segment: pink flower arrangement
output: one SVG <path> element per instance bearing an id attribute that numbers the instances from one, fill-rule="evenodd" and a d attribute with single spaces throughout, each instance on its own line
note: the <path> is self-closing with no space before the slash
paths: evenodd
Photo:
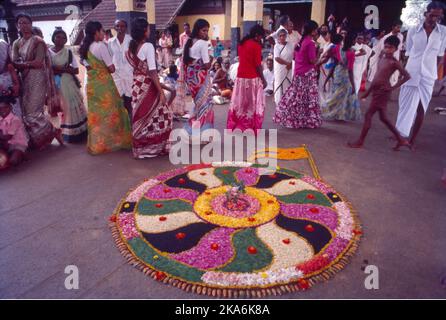
<path id="1" fill-rule="evenodd" d="M 227 216 L 237 218 L 242 218 L 251 216 L 256 214 L 260 208 L 260 203 L 257 199 L 245 194 L 237 196 L 236 201 L 233 197 L 228 199 L 226 195 L 221 195 L 214 198 L 211 203 L 212 208 L 216 213 Z"/>
<path id="2" fill-rule="evenodd" d="M 131 213 L 123 213 L 125 214 L 120 214 L 118 217 L 118 224 L 124 237 L 128 240 L 131 240 L 132 238 L 139 237 L 139 234 L 136 227 L 134 215 Z"/>

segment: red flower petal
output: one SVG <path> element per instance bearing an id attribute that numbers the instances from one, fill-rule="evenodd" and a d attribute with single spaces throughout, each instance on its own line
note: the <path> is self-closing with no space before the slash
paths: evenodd
<path id="1" fill-rule="evenodd" d="M 309 282 L 307 280 L 303 279 L 299 279 L 298 282 L 298 286 L 303 290 L 307 290 L 310 286 L 309 287 Z"/>
<path id="2" fill-rule="evenodd" d="M 307 224 L 309 225 L 305 226 L 305 230 L 309 232 L 313 232 L 315 230 L 313 226 L 311 224 Z"/>
<path id="3" fill-rule="evenodd" d="M 249 246 L 247 250 L 249 251 L 247 252 L 251 254 L 255 254 L 257 253 L 257 249 L 255 247 L 251 246 Z"/>
<path id="4" fill-rule="evenodd" d="M 211 166 L 211 164 L 202 163 L 200 164 L 196 164 L 187 166 L 186 169 L 187 171 L 191 171 L 199 169 L 210 168 Z"/>
<path id="5" fill-rule="evenodd" d="M 324 255 L 315 257 L 310 260 L 307 261 L 296 266 L 296 270 L 299 271 L 303 272 L 305 275 L 310 274 L 325 267 L 329 262 L 329 256 L 325 254 Z"/>
<path id="6" fill-rule="evenodd" d="M 176 238 L 179 240 L 184 239 L 186 235 L 186 234 L 181 232 L 176 234 Z"/>
<path id="7" fill-rule="evenodd" d="M 155 279 L 159 281 L 161 281 L 165 279 L 167 275 L 164 272 L 158 271 L 155 274 Z"/>

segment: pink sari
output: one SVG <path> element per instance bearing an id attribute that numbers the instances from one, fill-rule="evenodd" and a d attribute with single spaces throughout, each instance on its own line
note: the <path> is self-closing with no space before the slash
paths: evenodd
<path id="1" fill-rule="evenodd" d="M 227 128 L 232 130 L 239 129 L 243 131 L 252 130 L 256 133 L 258 129 L 261 129 L 264 118 L 265 104 L 265 96 L 261 79 L 259 78 L 250 79 L 240 78 L 236 78 L 227 122 Z"/>

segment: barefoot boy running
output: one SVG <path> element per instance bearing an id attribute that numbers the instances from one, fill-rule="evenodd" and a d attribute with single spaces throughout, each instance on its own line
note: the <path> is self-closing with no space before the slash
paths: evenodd
<path id="1" fill-rule="evenodd" d="M 399 88 L 404 83 L 410 79 L 410 75 L 404 68 L 400 62 L 394 58 L 393 54 L 397 49 L 401 41 L 395 36 L 389 36 L 384 43 L 384 49 L 380 56 L 377 72 L 369 88 L 364 94 L 362 98 L 363 100 L 370 94 L 372 94 L 372 100 L 366 113 L 362 131 L 359 140 L 353 143 L 348 143 L 348 146 L 355 148 L 361 148 L 363 145 L 368 132 L 371 127 L 372 119 L 375 113 L 379 111 L 380 119 L 395 136 L 398 142 L 394 148 L 397 152 L 401 146 L 410 146 L 409 142 L 401 137 L 395 127 L 389 120 L 387 116 L 387 106 L 392 90 Z M 390 81 L 391 76 L 397 69 L 402 76 L 394 86 L 391 86 Z"/>

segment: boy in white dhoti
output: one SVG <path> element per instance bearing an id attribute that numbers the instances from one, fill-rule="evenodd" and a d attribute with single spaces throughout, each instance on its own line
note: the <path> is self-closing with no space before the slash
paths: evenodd
<path id="1" fill-rule="evenodd" d="M 131 103 L 133 79 L 133 69 L 126 57 L 126 53 L 129 47 L 129 44 L 132 39 L 127 33 L 127 22 L 124 20 L 117 20 L 115 23 L 115 29 L 117 32 L 117 36 L 110 39 L 107 44 L 108 48 L 113 60 L 112 60 L 115 67 L 115 73 L 112 74 L 113 78 L 119 93 L 123 100 L 125 109 L 126 108 L 130 118 L 132 117 L 132 108 Z"/>
<path id="2" fill-rule="evenodd" d="M 362 34 L 358 34 L 355 45 L 351 48 L 355 51 L 355 58 L 354 67 L 353 71 L 356 94 L 359 93 L 364 73 L 367 68 L 368 61 L 372 53 L 372 49 L 364 43 L 364 37 Z"/>
<path id="3" fill-rule="evenodd" d="M 399 97 L 399 111 L 396 126 L 403 137 L 409 137 L 413 126 L 412 134 L 409 141 L 413 145 L 421 127 L 423 122 L 425 113 L 431 100 L 435 81 L 438 77 L 437 70 L 442 61 L 446 47 L 446 27 L 439 24 L 444 14 L 444 5 L 440 2 L 434 1 L 429 4 L 425 13 L 425 21 L 418 26 L 411 28 L 408 32 L 406 46 L 406 54 L 409 58 L 405 69 L 411 74 L 411 79 L 402 86 Z"/>

